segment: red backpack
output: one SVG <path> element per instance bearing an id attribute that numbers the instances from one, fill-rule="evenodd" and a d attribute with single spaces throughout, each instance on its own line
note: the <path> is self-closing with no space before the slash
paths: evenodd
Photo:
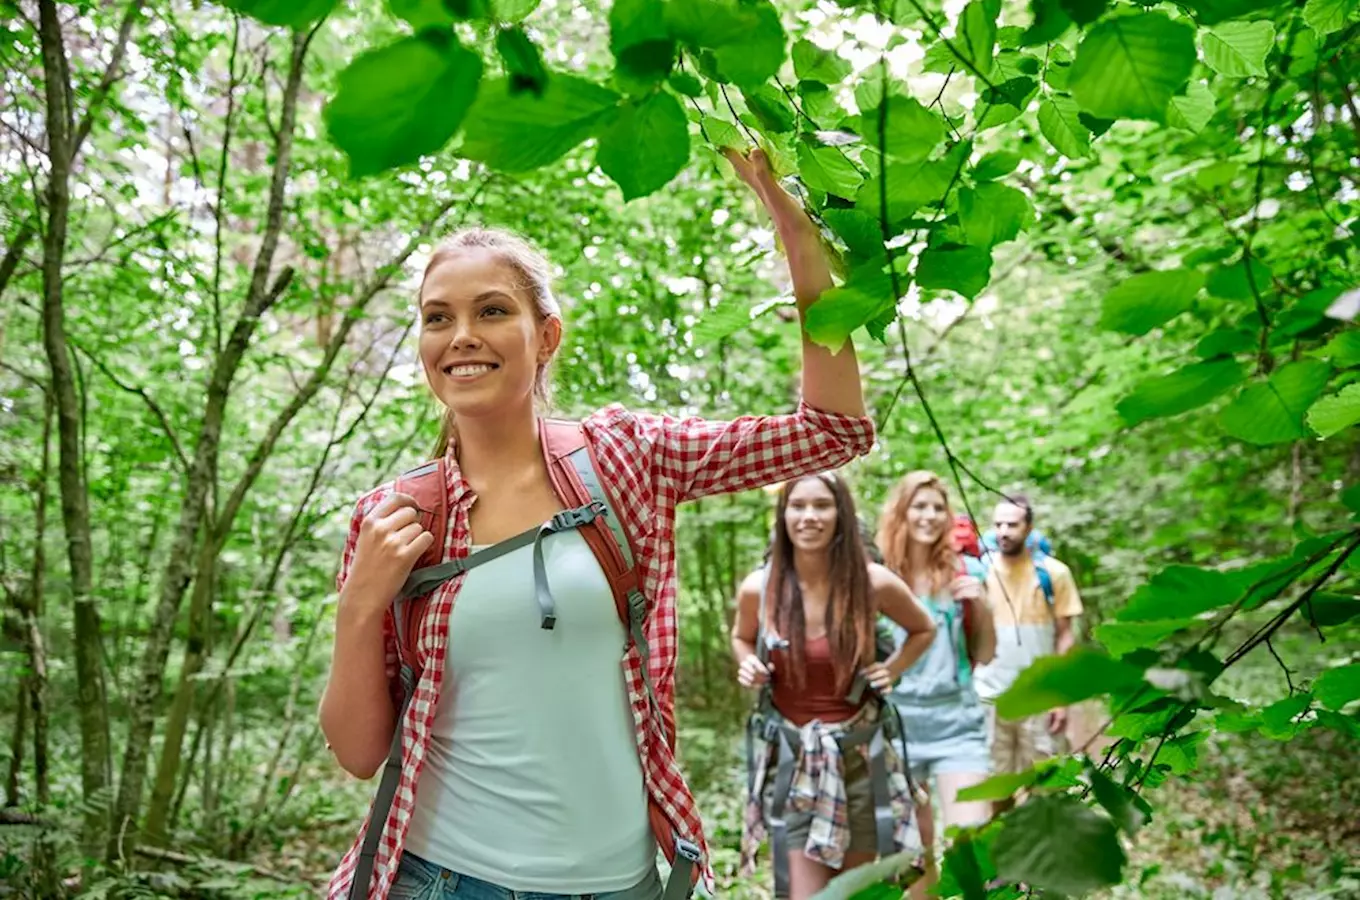
<path id="1" fill-rule="evenodd" d="M 605 490 L 593 453 L 580 422 L 541 419 L 539 432 L 553 490 L 565 508 L 546 523 L 466 557 L 442 561 L 449 524 L 447 465 L 443 458 L 430 461 L 397 477 L 393 490 L 413 497 L 423 514 L 422 523 L 436 540 L 419 560 L 394 603 L 393 614 L 401 665 L 403 700 L 393 741 L 375 798 L 373 810 L 350 891 L 350 898 L 366 897 L 382 829 L 371 825 L 385 822 L 400 779 L 402 754 L 400 725 L 420 672 L 415 642 L 431 596 L 439 586 L 478 565 L 525 546 L 533 546 L 536 594 L 542 614 L 541 627 L 551 630 L 556 624 L 555 609 L 545 576 L 541 542 L 547 535 L 564 530 L 578 530 L 593 552 L 608 580 L 619 618 L 639 652 L 646 691 L 654 713 L 661 716 L 663 735 L 669 747 L 675 749 L 675 720 L 657 703 L 648 668 L 649 650 L 645 633 L 646 600 L 640 589 L 633 549 L 627 534 Z M 700 848 L 680 836 L 660 807 L 648 796 L 649 821 L 658 843 L 672 865 L 663 900 L 678 900 L 688 896 L 699 874 Z"/>

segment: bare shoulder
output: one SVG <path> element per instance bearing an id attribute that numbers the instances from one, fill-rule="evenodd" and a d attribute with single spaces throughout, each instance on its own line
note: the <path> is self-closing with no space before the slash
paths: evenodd
<path id="1" fill-rule="evenodd" d="M 886 566 L 871 562 L 868 566 L 870 585 L 871 590 L 877 596 L 887 593 L 891 594 L 906 593 L 906 586 L 902 579 Z"/>
<path id="2" fill-rule="evenodd" d="M 754 570 L 745 576 L 738 587 L 738 598 L 757 598 L 764 586 L 766 575 L 766 571 L 762 568 Z"/>

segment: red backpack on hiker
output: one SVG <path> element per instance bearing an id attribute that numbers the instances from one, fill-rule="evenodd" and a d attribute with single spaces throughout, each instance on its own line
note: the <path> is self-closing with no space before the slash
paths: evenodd
<path id="1" fill-rule="evenodd" d="M 398 476 L 393 490 L 413 497 L 422 513 L 422 524 L 436 539 L 415 566 L 394 603 L 393 613 L 401 666 L 403 697 L 393 741 L 382 775 L 349 896 L 354 900 L 366 897 L 382 829 L 401 777 L 402 755 L 400 724 L 420 673 L 415 642 L 432 593 L 444 583 L 478 565 L 525 546 L 533 546 L 536 596 L 542 613 L 541 628 L 552 629 L 556 623 L 555 607 L 545 575 L 541 541 L 552 532 L 577 529 L 593 552 L 608 580 L 619 618 L 639 652 L 644 683 L 654 714 L 660 715 L 664 739 L 673 750 L 676 738 L 675 721 L 657 702 L 648 669 L 649 650 L 645 632 L 646 600 L 641 591 L 633 547 L 603 485 L 595 459 L 580 422 L 540 419 L 539 432 L 553 490 L 565 508 L 547 522 L 469 556 L 443 561 L 449 518 L 446 461 L 440 457 Z M 649 820 L 657 842 L 673 866 L 662 900 L 679 900 L 688 896 L 698 875 L 699 847 L 679 836 L 660 807 L 648 796 Z"/>

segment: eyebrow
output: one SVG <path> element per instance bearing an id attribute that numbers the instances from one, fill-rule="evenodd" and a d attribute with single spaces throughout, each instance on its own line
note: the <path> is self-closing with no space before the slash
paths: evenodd
<path id="1" fill-rule="evenodd" d="M 472 304 L 479 304 L 495 300 L 510 300 L 514 299 L 506 292 L 495 288 L 481 293 L 472 299 Z M 421 306 L 425 308 L 435 306 L 447 307 L 451 305 L 450 301 L 439 295 L 422 301 Z"/>

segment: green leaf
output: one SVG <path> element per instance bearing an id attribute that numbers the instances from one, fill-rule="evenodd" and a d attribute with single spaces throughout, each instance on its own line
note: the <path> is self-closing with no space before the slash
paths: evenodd
<path id="1" fill-rule="evenodd" d="M 883 245 L 880 224 L 877 218 L 860 209 L 854 208 L 834 208 L 823 211 L 822 218 L 846 244 L 851 253 L 864 258 L 878 257 L 883 254 Z"/>
<path id="2" fill-rule="evenodd" d="M 945 852 L 942 868 L 943 877 L 951 882 L 954 890 L 947 892 L 941 891 L 941 896 L 956 896 L 961 894 L 965 900 L 986 900 L 988 892 L 986 882 L 978 856 L 978 848 L 970 835 L 964 834 L 955 839 Z"/>
<path id="3" fill-rule="evenodd" d="M 1037 796 L 1004 816 L 1001 830 L 991 851 L 999 874 L 1009 881 L 1022 882 L 1031 887 L 1069 896 L 1077 896 L 1120 882 L 1125 861 L 1125 855 L 1112 821 L 1073 798 L 1064 796 Z"/>
<path id="4" fill-rule="evenodd" d="M 458 130 L 479 92 L 482 64 L 479 55 L 460 46 L 451 34 L 428 31 L 359 56 L 339 75 L 337 92 L 322 114 L 331 138 L 349 158 L 351 176 L 361 177 L 418 160 L 420 156 L 437 152 Z"/>
<path id="5" fill-rule="evenodd" d="M 269 25 L 284 26 L 299 30 L 307 27 L 329 14 L 336 4 L 336 0 L 221 0 L 225 6 Z"/>
<path id="6" fill-rule="evenodd" d="M 1330 360 L 1334 365 L 1344 368 L 1360 365 L 1360 330 L 1352 330 L 1337 334 L 1322 348 L 1313 352 L 1316 356 Z"/>
<path id="7" fill-rule="evenodd" d="M 686 72 L 673 72 L 668 80 L 670 87 L 678 93 L 687 97 L 697 98 L 703 95 L 702 83 L 694 76 Z"/>
<path id="8" fill-rule="evenodd" d="M 1246 17 L 1252 13 L 1283 5 L 1284 0 L 1186 0 L 1185 6 L 1195 11 L 1197 21 L 1203 25 L 1213 25 L 1226 20 Z"/>
<path id="9" fill-rule="evenodd" d="M 792 47 L 792 58 L 795 74 L 799 79 L 829 84 L 838 84 L 849 75 L 852 69 L 851 63 L 833 51 L 824 50 L 806 39 L 799 39 Z"/>
<path id="10" fill-rule="evenodd" d="M 1021 43 L 1025 46 L 1033 46 L 1050 43 L 1063 35 L 1073 23 L 1071 17 L 1063 8 L 1059 0 L 1031 0 L 1032 23 L 1022 36 Z"/>
<path id="11" fill-rule="evenodd" d="M 1168 106 L 1166 121 L 1168 125 L 1194 133 L 1200 132 L 1212 118 L 1216 110 L 1216 100 L 1206 84 L 1200 81 L 1193 81 L 1188 84 L 1185 94 L 1173 96 Z"/>
<path id="12" fill-rule="evenodd" d="M 1143 681 L 1143 670 L 1115 659 L 1094 648 L 1077 646 L 1065 654 L 1042 657 L 1022 672 L 1013 684 L 996 702 L 997 713 L 1007 719 L 1018 719 L 1103 694 L 1141 685 Z"/>
<path id="13" fill-rule="evenodd" d="M 1303 9 L 1303 19 L 1317 34 L 1325 36 L 1341 29 L 1350 17 L 1360 5 L 1360 0 L 1308 0 Z"/>
<path id="14" fill-rule="evenodd" d="M 1223 23 L 1205 31 L 1202 38 L 1202 47 L 1205 63 L 1217 73 L 1230 77 L 1263 76 L 1267 74 L 1265 60 L 1273 46 L 1276 34 L 1273 24 L 1267 21 L 1243 22 L 1239 20 Z"/>
<path id="15" fill-rule="evenodd" d="M 508 22 L 518 22 L 528 17 L 540 4 L 541 0 L 491 0 L 492 6 L 495 16 L 499 21 Z"/>
<path id="16" fill-rule="evenodd" d="M 1258 336 L 1249 331 L 1241 329 L 1224 328 L 1211 332 L 1199 341 L 1196 347 L 1197 355 L 1205 359 L 1212 359 L 1223 356 L 1229 356 L 1256 349 L 1259 340 Z"/>
<path id="17" fill-rule="evenodd" d="M 1230 300 L 1253 300 L 1257 291 L 1265 295 L 1271 288 L 1273 274 L 1270 268 L 1253 257 L 1248 264 L 1240 260 L 1235 263 L 1218 268 L 1207 278 L 1206 289 L 1214 296 Z"/>
<path id="18" fill-rule="evenodd" d="M 451 26 L 457 19 L 441 0 L 388 0 L 387 5 L 393 15 L 407 22 L 417 32 L 429 28 L 441 28 Z"/>
<path id="19" fill-rule="evenodd" d="M 642 93 L 651 85 L 665 79 L 674 67 L 676 47 L 664 25 L 662 0 L 616 0 L 610 11 L 610 49 L 615 58 L 621 86 L 635 93 Z"/>
<path id="20" fill-rule="evenodd" d="M 1313 619 L 1320 627 L 1333 627 L 1360 617 L 1360 597 L 1328 593 L 1318 593 L 1310 600 Z M 1305 615 L 1309 611 L 1305 608 Z"/>
<path id="21" fill-rule="evenodd" d="M 1194 30 L 1186 24 L 1172 21 L 1160 13 L 1143 13 L 1104 20 L 1090 29 L 1079 47 L 1070 72 L 1069 87 L 1074 98 L 1083 109 L 1097 117 L 1143 119 L 1164 122 L 1169 102 L 1187 83 L 1195 62 Z"/>
<path id="22" fill-rule="evenodd" d="M 1067 157 L 1074 159 L 1083 158 L 1091 154 L 1090 132 L 1078 117 L 1079 110 L 1076 101 L 1067 95 L 1055 94 L 1043 100 L 1040 105 L 1038 116 L 1041 133 L 1058 152 Z"/>
<path id="23" fill-rule="evenodd" d="M 804 183 L 810 188 L 845 198 L 853 198 L 863 182 L 863 177 L 857 168 L 840 149 L 832 147 L 815 147 L 802 140 L 797 147 L 799 173 Z"/>
<path id="24" fill-rule="evenodd" d="M 1108 0 L 1061 0 L 1062 7 L 1077 25 L 1083 26 L 1091 24 L 1102 17 L 1108 7 Z"/>
<path id="25" fill-rule="evenodd" d="M 882 104 L 876 105 L 861 117 L 863 138 L 870 146 L 883 149 L 888 157 L 903 162 L 918 162 L 926 159 L 945 137 L 945 127 L 940 118 L 912 98 L 890 94 L 887 99 L 886 118 L 886 138 L 880 128 L 880 120 L 884 113 Z"/>
<path id="26" fill-rule="evenodd" d="M 1009 799 L 1019 790 L 1032 786 L 1040 779 L 1040 769 L 1032 767 L 1021 772 L 1012 773 L 1006 772 L 993 775 L 981 782 L 958 791 L 955 800 L 959 802 L 992 801 Z"/>
<path id="27" fill-rule="evenodd" d="M 965 7 L 959 22 L 959 39 L 955 43 L 956 48 L 984 76 L 991 73 L 993 61 L 993 53 L 996 40 L 996 22 L 1000 12 L 1000 0 L 974 0 Z M 972 71 L 961 64 L 961 68 Z"/>
<path id="28" fill-rule="evenodd" d="M 1157 759 L 1158 763 L 1167 764 L 1175 775 L 1184 775 L 1190 773 L 1198 766 L 1198 748 L 1208 736 L 1208 731 L 1199 731 L 1176 738 L 1165 743 Z"/>
<path id="29" fill-rule="evenodd" d="M 893 295 L 891 277 L 883 271 L 881 261 L 875 261 L 852 273 L 844 285 L 827 291 L 806 311 L 805 332 L 816 343 L 837 353 L 855 330 L 896 306 L 896 299 Z"/>
<path id="30" fill-rule="evenodd" d="M 986 249 L 969 246 L 957 246 L 950 248 L 934 248 L 923 251 L 918 260 L 915 276 L 920 287 L 928 289 L 946 289 L 954 291 L 971 300 L 977 297 L 990 281 L 991 255 Z"/>
<path id="31" fill-rule="evenodd" d="M 1022 159 L 1021 155 L 1008 151 L 996 151 L 983 156 L 973 169 L 973 178 L 978 181 L 989 181 L 1003 177 L 1016 169 Z"/>
<path id="32" fill-rule="evenodd" d="M 1032 223 L 1034 214 L 1026 195 L 1017 189 L 1000 184 L 984 183 L 975 188 L 962 190 L 959 196 L 959 216 L 964 235 L 969 245 L 986 249 L 1014 239 Z"/>
<path id="33" fill-rule="evenodd" d="M 1347 386 L 1337 393 L 1326 396 L 1316 402 L 1309 411 L 1307 417 L 1308 425 L 1321 437 L 1328 438 L 1360 422 L 1360 383 L 1354 383 Z"/>
<path id="34" fill-rule="evenodd" d="M 742 94 L 750 111 L 755 115 L 765 133 L 783 134 L 793 132 L 796 119 L 796 111 L 785 95 L 777 88 L 767 85 L 743 90 Z"/>
<path id="35" fill-rule="evenodd" d="M 1096 801 L 1104 808 L 1119 829 L 1132 837 L 1146 821 L 1146 816 L 1136 803 L 1136 794 L 1116 782 L 1103 772 L 1095 763 L 1088 761 L 1087 772 Z"/>
<path id="36" fill-rule="evenodd" d="M 546 88 L 547 74 L 539 48 L 531 40 L 521 26 L 517 25 L 497 31 L 496 48 L 505 68 L 510 83 L 509 88 L 511 92 L 529 91 L 540 97 Z"/>
<path id="37" fill-rule="evenodd" d="M 940 202 L 944 197 L 958 170 L 957 163 L 947 156 L 940 160 L 911 164 L 892 163 L 887 168 L 887 187 L 888 221 L 893 224 L 903 221 L 922 207 Z M 881 208 L 879 179 L 876 174 L 866 180 L 856 199 L 856 206 L 877 217 Z"/>
<path id="38" fill-rule="evenodd" d="M 605 115 L 617 106 L 621 97 L 615 92 L 583 78 L 562 73 L 551 73 L 543 96 L 511 92 L 508 82 L 502 80 L 484 85 L 468 117 L 461 154 L 468 158 L 485 162 L 494 169 L 509 172 L 523 172 L 543 166 L 556 160 L 590 136 Z"/>
<path id="39" fill-rule="evenodd" d="M 1360 662 L 1329 669 L 1314 682 L 1313 692 L 1318 701 L 1330 710 L 1338 710 L 1360 697 Z"/>
<path id="40" fill-rule="evenodd" d="M 1297 719 L 1312 705 L 1313 695 L 1309 693 L 1302 693 L 1285 698 L 1266 707 L 1259 712 L 1260 732 L 1267 737 L 1276 740 L 1289 740 L 1299 731 L 1301 726 Z"/>
<path id="41" fill-rule="evenodd" d="M 669 183 L 688 163 L 690 151 L 688 121 L 678 101 L 668 93 L 658 91 L 641 104 L 625 104 L 599 133 L 599 146 L 596 159 L 601 169 L 620 186 L 626 201 L 650 194 Z"/>
<path id="42" fill-rule="evenodd" d="M 1139 649 L 1158 647 L 1166 638 L 1195 625 L 1198 620 L 1193 618 L 1177 618 L 1163 620 L 1130 622 L 1114 621 L 1103 622 L 1094 629 L 1094 636 L 1114 657 L 1121 657 Z"/>
<path id="43" fill-rule="evenodd" d="M 758 86 L 775 75 L 785 60 L 787 49 L 786 38 L 776 8 L 766 0 L 739 3 L 734 0 L 674 0 L 665 4 L 664 21 L 673 36 L 697 47 L 712 49 L 713 67 L 721 78 L 741 86 Z"/>
<path id="44" fill-rule="evenodd" d="M 715 117 L 707 116 L 702 119 L 702 132 L 708 141 L 717 149 L 733 148 L 744 151 L 750 144 L 734 124 Z"/>
<path id="45" fill-rule="evenodd" d="M 1246 374 L 1242 365 L 1234 360 L 1220 359 L 1188 365 L 1169 375 L 1143 380 L 1133 392 L 1118 402 L 1117 411 L 1127 425 L 1133 426 L 1150 419 L 1178 415 L 1205 405 L 1242 382 Z"/>
<path id="46" fill-rule="evenodd" d="M 895 900 L 902 895 L 902 889 L 887 886 L 911 872 L 919 861 L 916 853 L 904 852 L 881 858 L 871 863 L 857 867 L 836 876 L 816 896 L 818 900 Z"/>
<path id="47" fill-rule="evenodd" d="M 1136 335 L 1143 335 L 1191 308 L 1195 297 L 1204 285 L 1204 275 L 1192 270 L 1175 269 L 1149 272 L 1133 276 L 1107 293 L 1102 302 L 1101 328 Z"/>
<path id="48" fill-rule="evenodd" d="M 1120 622 L 1148 622 L 1162 619 L 1191 617 L 1236 602 L 1245 591 L 1245 586 L 1235 583 L 1230 576 L 1221 571 L 1182 565 L 1171 565 L 1153 575 L 1151 579 L 1137 590 L 1126 605 L 1116 614 Z"/>
<path id="49" fill-rule="evenodd" d="M 1317 360 L 1304 360 L 1287 364 L 1276 371 L 1265 382 L 1249 385 L 1220 412 L 1219 425 L 1228 435 L 1256 444 L 1265 445 L 1299 440 L 1311 436 L 1303 421 L 1304 416 L 1326 387 L 1331 375 L 1331 366 Z"/>

